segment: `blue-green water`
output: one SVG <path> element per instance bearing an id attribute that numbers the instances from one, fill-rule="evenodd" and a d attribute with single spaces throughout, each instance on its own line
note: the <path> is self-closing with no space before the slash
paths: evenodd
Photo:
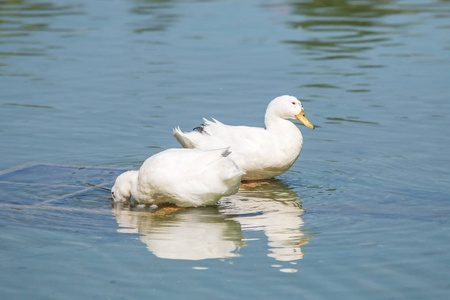
<path id="1" fill-rule="evenodd" d="M 449 256 L 450 232 L 450 128 L 450 1 L 278 1 L 91 1 L 0 1 L 0 171 L 33 162 L 95 167 L 88 177 L 81 172 L 62 173 L 58 170 L 26 173 L 5 172 L 0 181 L 0 297 L 4 299 L 141 299 L 293 299 L 447 299 L 450 295 Z M 108 186 L 119 169 L 138 167 L 147 157 L 163 149 L 179 146 L 171 134 L 173 126 L 188 130 L 198 125 L 204 117 L 213 117 L 227 124 L 262 126 L 265 107 L 272 98 L 288 93 L 302 100 L 307 116 L 318 128 L 313 131 L 299 124 L 305 140 L 301 156 L 292 169 L 267 185 L 241 190 L 237 196 L 225 199 L 215 207 L 174 211 L 160 214 L 112 206 L 107 191 L 93 188 L 77 194 L 87 183 Z M 115 170 L 95 173 L 101 168 Z"/>

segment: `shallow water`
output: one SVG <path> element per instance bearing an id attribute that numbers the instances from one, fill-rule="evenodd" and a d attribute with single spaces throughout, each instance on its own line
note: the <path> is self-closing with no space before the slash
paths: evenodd
<path id="1" fill-rule="evenodd" d="M 366 298 L 375 299 L 447 299 L 450 293 L 448 269 L 450 171 L 450 129 L 448 100 L 450 60 L 450 6 L 448 1 L 362 1 L 187 1 L 22 1 L 0 1 L 0 170 L 7 170 L 0 175 L 0 297 L 7 299 L 91 298 L 132 299 L 147 297 L 197 299 L 272 298 L 331 299 Z M 111 207 L 109 192 L 90 185 L 109 187 L 120 170 L 138 167 L 150 154 L 179 145 L 170 133 L 177 124 L 186 131 L 198 126 L 203 117 L 213 117 L 227 124 L 262 126 L 265 107 L 272 98 L 288 93 L 301 99 L 309 120 L 318 127 L 314 131 L 298 124 L 305 138 L 302 153 L 292 169 L 265 185 L 241 189 L 236 196 L 224 198 L 217 206 L 197 209 L 152 211 L 137 207 Z M 52 163 L 47 169 L 15 167 L 32 162 Z M 66 169 L 58 164 L 90 167 Z"/>

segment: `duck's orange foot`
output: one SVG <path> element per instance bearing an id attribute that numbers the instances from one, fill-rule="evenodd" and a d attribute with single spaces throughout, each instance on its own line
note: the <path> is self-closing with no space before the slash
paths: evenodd
<path id="1" fill-rule="evenodd" d="M 161 209 L 161 210 L 170 211 L 175 211 L 181 209 L 180 207 L 164 207 L 162 208 Z"/>
<path id="2" fill-rule="evenodd" d="M 255 182 L 241 182 L 241 187 L 248 188 L 248 187 L 252 188 L 253 187 L 257 187 L 263 185 L 269 184 L 269 182 L 266 182 L 259 181 Z"/>
<path id="3" fill-rule="evenodd" d="M 161 215 L 169 214 L 179 210 L 183 208 L 181 208 L 176 206 L 172 206 L 172 205 L 170 206 L 165 206 L 158 209 L 155 213 Z"/>

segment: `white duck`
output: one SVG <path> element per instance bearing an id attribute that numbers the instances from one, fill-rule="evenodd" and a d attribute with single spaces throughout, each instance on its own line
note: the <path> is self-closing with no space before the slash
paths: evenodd
<path id="1" fill-rule="evenodd" d="M 303 137 L 296 125 L 286 119 L 296 118 L 308 127 L 314 129 L 314 127 L 306 117 L 301 102 L 293 96 L 284 95 L 276 98 L 269 103 L 265 115 L 265 128 L 242 126 L 232 126 L 226 125 L 216 120 L 211 121 L 204 119 L 205 123 L 188 133 L 182 132 L 179 127 L 175 128 L 173 134 L 180 144 L 185 148 L 211 149 L 229 147 L 231 152 L 230 156 L 245 173 L 242 177 L 243 180 L 259 180 L 272 178 L 285 172 L 292 166 L 300 154 L 303 144 Z"/>
<path id="2" fill-rule="evenodd" d="M 132 199 L 137 202 L 148 204 L 159 204 L 171 202 L 181 207 L 195 207 L 215 204 L 221 197 L 234 194 L 238 191 L 243 171 L 227 156 L 231 153 L 226 149 L 219 149 L 206 151 L 198 149 L 168 149 L 152 156 L 145 161 L 139 170 L 128 171 L 118 176 L 112 189 L 111 194 L 115 202 L 123 202 Z"/>

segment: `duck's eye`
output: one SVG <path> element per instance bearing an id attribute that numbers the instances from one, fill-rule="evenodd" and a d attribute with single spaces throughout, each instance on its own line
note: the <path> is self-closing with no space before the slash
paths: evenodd
<path id="1" fill-rule="evenodd" d="M 115 193 L 113 192 L 111 192 L 112 197 L 114 198 L 115 197 Z"/>
<path id="2" fill-rule="evenodd" d="M 293 102 L 291 103 L 294 105 L 297 103 Z"/>

